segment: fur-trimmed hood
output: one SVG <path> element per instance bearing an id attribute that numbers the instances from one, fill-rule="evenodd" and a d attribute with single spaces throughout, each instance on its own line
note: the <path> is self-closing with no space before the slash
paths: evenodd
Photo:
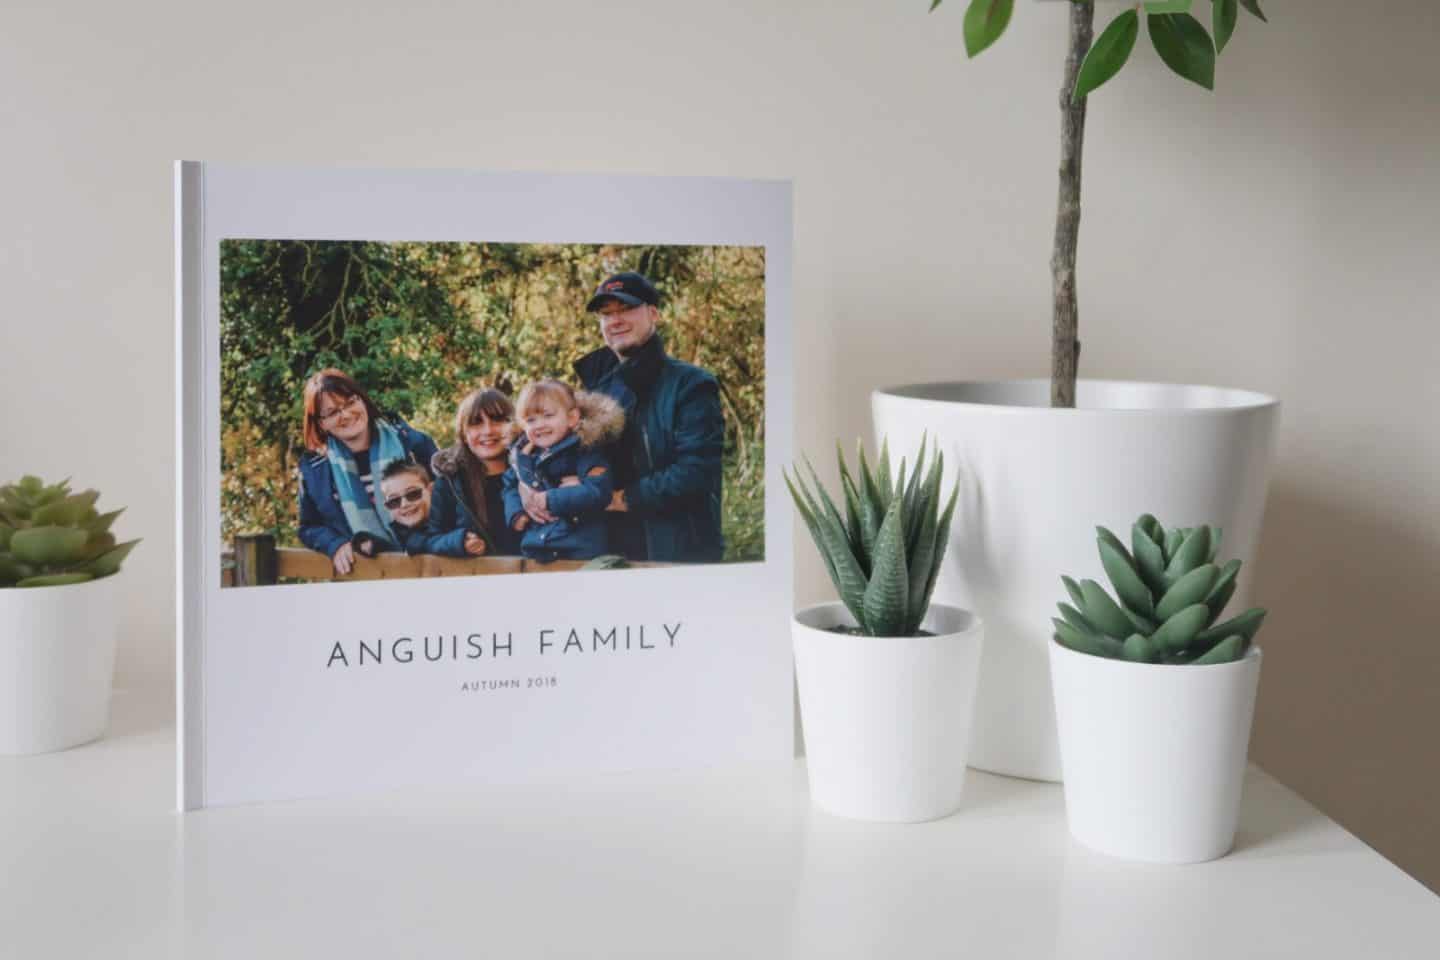
<path id="1" fill-rule="evenodd" d="M 575 391 L 575 397 L 580 416 L 577 428 L 549 450 L 551 454 L 572 446 L 590 450 L 598 450 L 618 441 L 623 434 L 625 419 L 624 409 L 617 400 L 601 392 Z M 535 453 L 535 448 L 529 441 L 522 422 L 517 419 L 511 450 L 530 455 Z"/>
<path id="2" fill-rule="evenodd" d="M 468 456 L 473 463 L 477 464 L 481 461 L 468 451 L 464 450 L 462 441 L 440 450 L 434 455 L 430 463 L 431 474 L 436 478 L 444 476 L 453 478 L 460 474 L 462 467 L 462 457 Z"/>
<path id="3" fill-rule="evenodd" d="M 618 401 L 604 393 L 585 391 L 576 391 L 576 400 L 580 415 L 580 420 L 575 432 L 582 446 L 594 448 L 608 445 L 618 441 L 623 433 L 625 422 L 625 413 Z"/>
<path id="4" fill-rule="evenodd" d="M 460 459 L 462 452 L 462 443 L 458 443 L 438 451 L 432 459 L 430 466 L 432 473 L 436 475 L 455 476 L 460 469 Z"/>

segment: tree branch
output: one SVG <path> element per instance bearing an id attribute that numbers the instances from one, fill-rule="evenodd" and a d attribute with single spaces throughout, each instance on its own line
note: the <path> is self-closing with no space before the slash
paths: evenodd
<path id="1" fill-rule="evenodd" d="M 1076 257 L 1081 208 L 1081 167 L 1087 98 L 1075 102 L 1072 96 L 1081 66 L 1093 40 L 1094 7 L 1090 0 L 1073 0 L 1070 6 L 1070 39 L 1063 84 L 1059 98 L 1061 113 L 1061 155 L 1055 237 L 1051 264 L 1054 302 L 1052 336 L 1051 407 L 1074 407 L 1080 345 L 1078 338 L 1078 304 L 1076 290 Z"/>

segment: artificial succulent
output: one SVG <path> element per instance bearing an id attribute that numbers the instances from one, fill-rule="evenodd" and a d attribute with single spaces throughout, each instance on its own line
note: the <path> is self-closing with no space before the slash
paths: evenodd
<path id="1" fill-rule="evenodd" d="M 924 439 L 909 477 L 904 458 L 893 481 L 887 442 L 873 471 L 867 461 L 862 443 L 858 456 L 858 482 L 849 472 L 843 452 L 836 448 L 844 503 L 844 515 L 824 488 L 808 459 L 805 463 L 814 491 L 797 472 L 794 480 L 786 473 L 785 481 L 823 559 L 840 598 L 857 623 L 861 635 L 907 637 L 919 634 L 946 548 L 958 490 L 958 482 L 941 511 L 943 457 L 937 446 L 928 474 L 925 469 L 927 449 Z"/>
<path id="2" fill-rule="evenodd" d="M 92 490 L 72 494 L 67 481 L 48 486 L 35 476 L 24 476 L 19 482 L 0 487 L 0 587 L 40 587 L 79 583 L 115 574 L 138 540 L 118 544 L 109 529 L 122 510 L 101 514 L 93 507 L 100 495 Z"/>
<path id="3" fill-rule="evenodd" d="M 1230 662 L 1244 657 L 1267 612 L 1257 607 L 1219 624 L 1215 623 L 1234 593 L 1242 561 L 1234 558 L 1220 567 L 1214 563 L 1222 535 L 1218 526 L 1164 529 L 1154 517 L 1145 513 L 1132 525 L 1132 551 L 1105 527 L 1097 527 L 1099 555 L 1119 602 L 1095 581 L 1061 577 L 1073 604 L 1059 603 L 1062 619 L 1054 619 L 1056 641 L 1079 652 L 1134 662 L 1201 665 Z"/>

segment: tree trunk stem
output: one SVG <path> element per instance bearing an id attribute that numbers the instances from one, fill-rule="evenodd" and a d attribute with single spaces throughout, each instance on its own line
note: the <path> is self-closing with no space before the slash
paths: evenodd
<path id="1" fill-rule="evenodd" d="M 1087 97 L 1075 102 L 1072 97 L 1080 69 L 1093 40 L 1094 9 L 1091 0 L 1073 0 L 1070 4 L 1069 45 L 1064 82 L 1059 99 L 1061 114 L 1061 155 L 1055 237 L 1051 264 L 1054 302 L 1052 336 L 1051 407 L 1074 407 L 1080 345 L 1078 338 L 1078 308 L 1075 271 L 1081 208 L 1081 173 Z"/>

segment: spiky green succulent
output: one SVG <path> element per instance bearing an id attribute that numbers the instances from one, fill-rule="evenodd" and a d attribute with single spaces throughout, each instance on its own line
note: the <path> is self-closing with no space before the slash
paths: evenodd
<path id="1" fill-rule="evenodd" d="M 927 445 L 923 438 L 912 472 L 908 477 L 904 458 L 893 481 L 887 442 L 883 444 L 878 464 L 872 472 L 861 443 L 858 454 L 858 483 L 851 473 L 837 443 L 837 455 L 844 505 L 843 515 L 806 458 L 805 463 L 813 490 L 796 469 L 794 481 L 787 472 L 785 481 L 821 555 L 842 602 L 854 618 L 862 635 L 900 637 L 916 636 L 927 611 L 946 546 L 958 492 L 958 481 L 941 511 L 943 456 L 936 446 L 930 469 L 926 472 Z"/>
<path id="2" fill-rule="evenodd" d="M 19 482 L 0 487 L 0 587 L 40 587 L 79 583 L 115 574 L 138 540 L 118 544 L 110 528 L 123 509 L 101 514 L 94 507 L 100 495 L 94 490 L 71 494 L 67 480 L 48 486 L 35 476 L 24 476 Z"/>
<path id="3" fill-rule="evenodd" d="M 1267 613 L 1256 607 L 1222 623 L 1215 623 L 1235 592 L 1241 561 L 1235 558 L 1219 567 L 1215 562 L 1222 530 L 1212 526 L 1164 529 L 1154 517 L 1145 513 L 1133 526 L 1130 550 L 1105 527 L 1097 527 L 1099 555 L 1119 602 L 1094 580 L 1075 581 L 1068 576 L 1061 579 L 1074 604 L 1059 603 L 1062 619 L 1054 619 L 1056 641 L 1080 652 L 1137 662 L 1176 664 L 1219 664 L 1243 658 Z"/>

